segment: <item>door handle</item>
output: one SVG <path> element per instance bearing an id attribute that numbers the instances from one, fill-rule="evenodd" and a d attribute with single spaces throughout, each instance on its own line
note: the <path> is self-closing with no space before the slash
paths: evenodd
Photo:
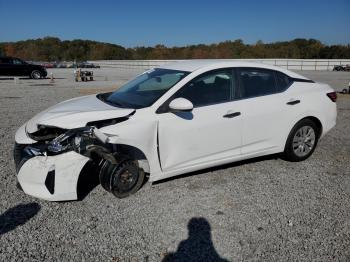
<path id="1" fill-rule="evenodd" d="M 238 116 L 241 115 L 241 112 L 236 112 L 232 113 L 228 113 L 222 116 L 225 118 L 233 118 Z"/>
<path id="2" fill-rule="evenodd" d="M 299 101 L 301 100 L 295 100 L 287 102 L 287 105 L 295 105 L 301 102 Z"/>

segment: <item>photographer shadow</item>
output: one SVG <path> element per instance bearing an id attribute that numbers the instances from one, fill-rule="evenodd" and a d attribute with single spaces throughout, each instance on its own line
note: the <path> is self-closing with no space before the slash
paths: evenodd
<path id="1" fill-rule="evenodd" d="M 187 239 L 180 242 L 176 252 L 167 254 L 161 262 L 184 261 L 198 261 L 227 262 L 228 260 L 221 258 L 215 249 L 212 242 L 211 233 L 211 228 L 209 222 L 204 218 L 198 217 L 200 218 L 193 218 L 189 221 L 188 226 L 189 235 Z"/>

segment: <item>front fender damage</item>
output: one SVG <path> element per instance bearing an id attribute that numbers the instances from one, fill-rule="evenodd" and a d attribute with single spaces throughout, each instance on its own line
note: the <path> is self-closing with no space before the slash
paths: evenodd
<path id="1" fill-rule="evenodd" d="M 76 200 L 78 197 L 77 187 L 79 177 L 85 165 L 90 161 L 101 166 L 103 161 L 108 161 L 114 164 L 118 164 L 117 145 L 109 143 L 109 137 L 102 132 L 96 126 L 86 126 L 67 130 L 55 130 L 59 133 L 54 139 L 46 140 L 48 132 L 36 133 L 44 136 L 39 137 L 35 137 L 35 143 L 27 144 L 20 144 L 16 143 L 14 155 L 18 175 L 17 179 L 24 192 L 30 195 L 50 201 L 57 201 Z M 31 134 L 28 134 L 31 140 Z"/>

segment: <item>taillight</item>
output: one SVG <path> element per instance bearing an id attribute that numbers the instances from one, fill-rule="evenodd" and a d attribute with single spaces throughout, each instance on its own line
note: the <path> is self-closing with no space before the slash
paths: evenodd
<path id="1" fill-rule="evenodd" d="M 337 93 L 335 92 L 329 92 L 331 93 L 327 93 L 327 96 L 332 100 L 330 101 L 336 102 L 337 98 Z"/>

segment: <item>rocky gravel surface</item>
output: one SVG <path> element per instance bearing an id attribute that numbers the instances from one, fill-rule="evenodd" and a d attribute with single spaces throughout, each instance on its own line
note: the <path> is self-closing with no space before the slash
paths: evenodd
<path id="1" fill-rule="evenodd" d="M 51 84 L 46 80 L 35 81 L 22 78 L 17 85 L 13 80 L 0 80 L 0 261 L 147 261 L 320 261 L 350 261 L 350 95 L 341 95 L 338 100 L 338 125 L 322 139 L 313 155 L 306 161 L 298 163 L 286 162 L 274 156 L 254 159 L 188 174 L 151 185 L 147 182 L 137 194 L 125 199 L 117 199 L 105 191 L 98 185 L 80 201 L 58 203 L 43 201 L 26 195 L 15 187 L 16 179 L 12 155 L 15 130 L 36 113 L 62 100 L 81 95 L 81 90 L 110 88 L 114 86 L 113 81 L 102 76 L 98 81 L 74 84 L 69 77 L 62 73 L 62 77 Z M 338 73 L 326 72 L 329 78 L 319 77 L 337 83 Z M 350 80 L 350 73 L 340 75 Z M 126 73 L 124 78 L 135 73 Z M 121 72 L 111 72 L 115 75 Z"/>

